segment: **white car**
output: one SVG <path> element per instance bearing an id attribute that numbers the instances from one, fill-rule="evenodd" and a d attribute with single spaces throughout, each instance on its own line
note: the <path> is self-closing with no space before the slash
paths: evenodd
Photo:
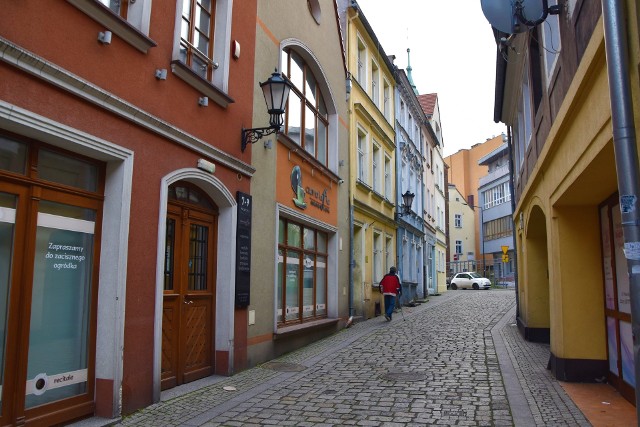
<path id="1" fill-rule="evenodd" d="M 450 289 L 454 290 L 459 289 L 490 289 L 491 283 L 489 279 L 485 278 L 478 274 L 474 272 L 462 272 L 456 274 L 451 280 Z"/>

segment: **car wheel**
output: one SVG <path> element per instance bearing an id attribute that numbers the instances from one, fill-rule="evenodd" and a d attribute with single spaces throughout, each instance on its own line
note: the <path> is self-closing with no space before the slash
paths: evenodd
<path id="1" fill-rule="evenodd" d="M 453 290 L 457 290 L 457 285 L 454 283 L 453 282 L 450 286 L 451 289 Z"/>
<path id="2" fill-rule="evenodd" d="M 479 288 L 478 284 L 474 283 L 472 286 L 472 287 L 474 290 L 478 290 Z"/>

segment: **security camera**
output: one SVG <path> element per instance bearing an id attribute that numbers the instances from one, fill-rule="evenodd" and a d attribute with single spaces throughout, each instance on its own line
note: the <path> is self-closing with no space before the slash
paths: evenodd
<path id="1" fill-rule="evenodd" d="M 338 182 L 339 184 L 343 184 L 344 183 L 344 179 L 339 179 Z"/>

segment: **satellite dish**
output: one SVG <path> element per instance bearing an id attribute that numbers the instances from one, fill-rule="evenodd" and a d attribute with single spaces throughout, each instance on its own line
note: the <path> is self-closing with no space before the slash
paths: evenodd
<path id="1" fill-rule="evenodd" d="M 511 34 L 528 31 L 527 24 L 532 23 L 541 17 L 546 18 L 547 0 L 481 0 L 481 7 L 485 16 L 491 25 L 498 30 L 504 33 Z M 522 18 L 526 19 L 523 22 Z"/>

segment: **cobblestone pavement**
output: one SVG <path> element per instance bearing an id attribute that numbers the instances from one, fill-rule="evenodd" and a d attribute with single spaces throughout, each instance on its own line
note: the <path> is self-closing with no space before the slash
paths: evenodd
<path id="1" fill-rule="evenodd" d="M 396 313 L 392 322 L 386 322 L 382 316 L 358 324 L 285 356 L 230 377 L 218 377 L 214 383 L 175 397 L 163 393 L 163 401 L 118 421 L 121 426 L 327 426 L 331 425 L 384 426 L 589 426 L 588 422 L 557 382 L 546 369 L 549 353 L 549 346 L 523 341 L 515 326 L 515 294 L 513 290 L 491 290 L 487 291 L 451 291 L 439 296 L 432 296 L 428 303 Z"/>

